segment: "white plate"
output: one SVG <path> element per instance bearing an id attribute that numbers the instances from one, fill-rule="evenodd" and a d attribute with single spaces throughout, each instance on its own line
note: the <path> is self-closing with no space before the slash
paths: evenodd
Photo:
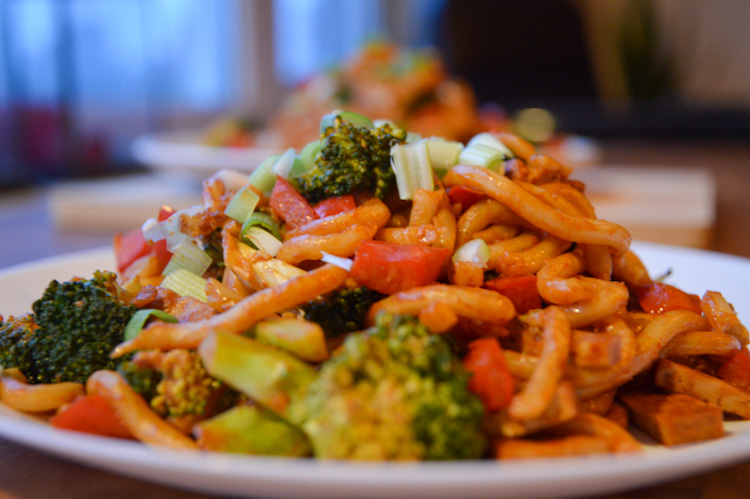
<path id="1" fill-rule="evenodd" d="M 221 169 L 228 169 L 249 173 L 265 159 L 278 151 L 264 148 L 220 147 L 201 144 L 201 131 L 177 131 L 159 132 L 142 136 L 136 139 L 131 146 L 131 153 L 134 159 L 160 174 L 201 181 Z"/>
<path id="2" fill-rule="evenodd" d="M 644 486 L 722 467 L 750 456 L 750 422 L 726 423 L 727 437 L 717 440 L 669 449 L 649 444 L 644 456 L 604 456 L 518 462 L 459 462 L 379 465 L 313 461 L 305 459 L 270 459 L 208 453 L 181 453 L 152 449 L 140 444 L 55 430 L 0 405 L 0 434 L 8 439 L 77 461 L 123 474 L 176 487 L 217 494 L 247 496 L 366 497 L 370 496 L 451 497 L 474 497 L 485 496 L 526 497 L 576 496 L 605 493 Z M 700 293 L 707 289 L 722 291 L 744 319 L 750 318 L 750 296 L 745 287 L 750 280 L 750 260 L 714 253 L 661 245 L 638 243 L 633 246 L 655 276 L 673 269 L 670 281 L 691 292 Z M 51 278 L 64 279 L 112 266 L 111 251 L 105 248 L 0 270 L 0 310 L 6 314 L 26 311 Z"/>

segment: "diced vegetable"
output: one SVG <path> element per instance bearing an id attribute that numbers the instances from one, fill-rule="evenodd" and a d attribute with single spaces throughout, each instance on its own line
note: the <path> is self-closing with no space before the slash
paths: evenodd
<path id="1" fill-rule="evenodd" d="M 483 283 L 485 287 L 496 291 L 510 299 L 514 304 L 517 314 L 522 314 L 533 309 L 541 308 L 541 298 L 537 288 L 537 277 L 534 275 L 524 275 L 522 276 L 500 277 Z"/>
<path id="2" fill-rule="evenodd" d="M 451 254 L 451 250 L 419 245 L 402 245 L 379 241 L 365 241 L 360 245 L 355 254 L 350 276 L 360 284 L 385 294 L 391 294 L 415 287 L 427 285 L 436 281 Z"/>
<path id="3" fill-rule="evenodd" d="M 459 158 L 461 153 L 464 149 L 464 145 L 456 141 L 450 141 L 439 138 L 430 138 L 424 140 L 427 145 L 432 167 L 436 174 L 441 178 L 449 169 L 458 164 Z"/>
<path id="4" fill-rule="evenodd" d="M 702 313 L 699 296 L 687 293 L 672 285 L 658 282 L 654 282 L 636 289 L 636 295 L 640 304 L 644 311 L 651 313 L 661 313 L 674 310 L 689 310 L 698 314 Z"/>
<path id="5" fill-rule="evenodd" d="M 286 180 L 282 177 L 278 176 L 271 195 L 270 201 L 270 205 L 288 225 L 292 228 L 304 225 L 318 218 L 315 212 L 305 198 Z"/>
<path id="6" fill-rule="evenodd" d="M 131 340 L 138 336 L 148 320 L 151 317 L 158 319 L 165 322 L 174 323 L 178 322 L 178 319 L 174 316 L 168 313 L 158 309 L 140 309 L 134 313 L 124 330 L 124 340 Z"/>
<path id="7" fill-rule="evenodd" d="M 150 253 L 151 249 L 143 235 L 141 228 L 124 233 L 119 233 L 114 236 L 113 243 L 115 255 L 118 271 L 122 272 L 125 269 L 137 259 Z"/>
<path id="8" fill-rule="evenodd" d="M 133 439 L 131 434 L 120 421 L 114 411 L 105 398 L 97 395 L 86 395 L 79 397 L 55 415 L 49 421 L 51 426 L 58 428 L 81 432 L 116 438 Z"/>
<path id="9" fill-rule="evenodd" d="M 467 147 L 461 153 L 458 160 L 459 164 L 479 166 L 489 169 L 496 172 L 500 172 L 503 164 L 504 155 L 501 151 L 484 144 L 478 143 Z"/>
<path id="10" fill-rule="evenodd" d="M 514 158 L 513 152 L 493 134 L 489 132 L 483 132 L 472 137 L 467 144 L 467 148 L 478 144 L 486 146 L 499 151 L 503 156 L 504 159 Z"/>
<path id="11" fill-rule="evenodd" d="M 418 189 L 434 190 L 434 180 L 432 166 L 428 149 L 425 140 L 401 145 L 394 145 L 391 149 L 391 165 L 395 173 L 399 195 L 402 200 L 411 200 Z"/>
<path id="12" fill-rule="evenodd" d="M 334 121 L 336 116 L 340 116 L 342 120 L 358 127 L 364 127 L 372 130 L 374 127 L 373 121 L 369 118 L 358 113 L 350 111 L 334 110 L 334 111 L 323 116 L 320 123 L 320 133 L 324 134 L 327 129 L 334 126 Z"/>
<path id="13" fill-rule="evenodd" d="M 277 238 L 281 240 L 281 228 L 279 224 L 272 216 L 265 213 L 256 211 L 249 216 L 242 225 L 241 232 L 243 236 L 250 228 L 255 226 L 260 227 L 269 232 Z"/>
<path id="14" fill-rule="evenodd" d="M 275 256 L 283 244 L 281 240 L 274 236 L 273 234 L 257 225 L 249 227 L 246 231 L 243 231 L 243 239 L 254 248 L 261 250 L 271 256 Z"/>
<path id="15" fill-rule="evenodd" d="M 466 370 L 471 373 L 468 386 L 470 390 L 481 398 L 486 410 L 491 412 L 501 410 L 510 404 L 514 391 L 514 381 L 513 376 L 505 360 L 499 341 L 495 338 L 488 338 L 476 339 L 468 344 L 469 351 L 462 362 Z"/>
<path id="16" fill-rule="evenodd" d="M 491 255 L 490 248 L 483 239 L 473 239 L 462 245 L 454 254 L 452 258 L 453 262 L 468 262 L 477 264 L 483 268 L 486 268 Z"/>
<path id="17" fill-rule="evenodd" d="M 207 280 L 183 268 L 179 268 L 166 275 L 160 286 L 171 290 L 181 296 L 190 296 L 206 304 L 208 301 L 205 289 Z"/>
<path id="18" fill-rule="evenodd" d="M 278 259 L 273 259 L 269 260 L 260 260 L 253 264 L 252 269 L 254 278 L 262 288 L 272 287 L 283 283 L 293 278 L 306 274 L 305 270 Z"/>
<path id="19" fill-rule="evenodd" d="M 307 436 L 300 430 L 290 425 L 271 412 L 257 406 L 247 405 L 239 405 L 212 418 L 195 425 L 193 432 L 200 448 L 212 451 L 257 455 L 263 455 L 293 457 L 309 456 L 312 450 Z"/>
<path id="20" fill-rule="evenodd" d="M 311 362 L 321 362 L 329 357 L 324 331 L 318 323 L 295 318 L 282 318 L 273 320 L 267 320 L 258 324 L 255 332 L 256 340 L 262 343 L 274 346 L 293 354 L 303 360 Z"/>
<path id="21" fill-rule="evenodd" d="M 275 184 L 276 180 L 276 175 L 273 170 L 273 167 L 281 156 L 281 154 L 276 154 L 267 158 L 252 172 L 248 178 L 248 183 L 252 185 L 261 191 L 266 195 L 270 195 Z"/>
<path id="22" fill-rule="evenodd" d="M 198 276 L 202 276 L 212 263 L 212 257 L 190 240 L 185 240 L 174 249 L 172 256 L 164 270 L 163 275 L 168 275 L 178 269 L 184 269 Z"/>
<path id="23" fill-rule="evenodd" d="M 720 366 L 717 372 L 718 376 L 734 386 L 750 391 L 750 353 L 746 348 L 742 348 Z"/>
<path id="24" fill-rule="evenodd" d="M 300 152 L 298 156 L 306 172 L 310 170 L 314 167 L 314 162 L 315 158 L 318 154 L 322 148 L 323 144 L 320 140 L 315 140 L 308 143 Z"/>
<path id="25" fill-rule="evenodd" d="M 317 378 L 317 371 L 305 362 L 276 348 L 239 335 L 217 331 L 211 334 L 199 345 L 198 352 L 206 369 L 213 377 L 221 380 L 272 410 L 293 424 L 299 424 L 301 415 L 289 410 L 291 405 L 303 397 L 306 387 Z"/>
<path id="26" fill-rule="evenodd" d="M 238 191 L 236 193 L 229 202 L 224 212 L 229 217 L 240 223 L 244 223 L 248 216 L 253 213 L 260 199 L 260 197 L 248 186 L 244 186 Z"/>
<path id="27" fill-rule="evenodd" d="M 322 218 L 338 214 L 355 209 L 356 205 L 355 198 L 351 195 L 345 195 L 343 196 L 339 196 L 326 199 L 314 205 L 313 209 L 319 218 Z"/>
<path id="28" fill-rule="evenodd" d="M 297 158 L 295 150 L 293 148 L 289 148 L 282 154 L 273 166 L 272 169 L 275 175 L 288 179 L 293 177 L 293 171 L 296 170 L 294 174 L 298 174 L 302 173 L 302 163 Z M 295 169 L 295 162 L 299 163 Z"/>

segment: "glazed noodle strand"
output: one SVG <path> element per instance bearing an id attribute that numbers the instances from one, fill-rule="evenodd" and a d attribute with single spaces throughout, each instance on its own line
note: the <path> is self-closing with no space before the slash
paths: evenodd
<path id="1" fill-rule="evenodd" d="M 446 187 L 457 185 L 465 185 L 478 190 L 507 206 L 514 212 L 537 227 L 567 241 L 606 245 L 613 249 L 616 258 L 622 255 L 628 250 L 632 237 L 623 227 L 607 221 L 570 216 L 556 210 L 515 184 L 511 179 L 482 167 L 463 165 L 457 165 L 448 172 L 443 180 Z"/>

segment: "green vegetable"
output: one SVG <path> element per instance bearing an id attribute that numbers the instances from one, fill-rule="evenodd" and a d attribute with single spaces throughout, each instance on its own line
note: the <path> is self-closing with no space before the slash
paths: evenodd
<path id="1" fill-rule="evenodd" d="M 243 223 L 253 212 L 261 198 L 252 189 L 247 186 L 243 186 L 233 196 L 225 209 L 224 213 L 229 217 L 240 223 Z"/>
<path id="2" fill-rule="evenodd" d="M 301 307 L 305 319 L 320 324 L 327 337 L 334 337 L 343 334 L 364 329 L 365 325 L 365 317 L 372 304 L 386 296 L 366 287 L 362 286 L 351 289 L 344 288 L 333 292 L 320 299 L 311 301 Z"/>
<path id="3" fill-rule="evenodd" d="M 481 428 L 483 409 L 482 402 L 467 389 L 468 375 L 444 338 L 430 334 L 415 318 L 380 314 L 373 329 L 348 336 L 341 350 L 322 366 L 318 378 L 309 386 L 305 409 L 307 414 L 303 427 L 312 442 L 315 456 L 320 458 L 382 460 L 398 459 L 423 460 L 476 459 L 482 457 L 486 444 Z"/>
<path id="4" fill-rule="evenodd" d="M 248 180 L 249 184 L 253 185 L 265 194 L 269 197 L 276 182 L 276 175 L 273 170 L 273 167 L 282 155 L 280 154 L 276 154 L 267 158 L 249 175 Z"/>
<path id="5" fill-rule="evenodd" d="M 100 369 L 115 369 L 120 361 L 111 359 L 109 354 L 124 338 L 124 329 L 137 309 L 121 300 L 114 273 L 97 271 L 91 279 L 84 279 L 61 283 L 57 281 L 50 282 L 43 295 L 32 304 L 33 315 L 0 324 L 0 362 L 5 368 L 18 367 L 31 383 L 51 383 L 67 381 L 84 383 L 91 373 Z"/>
<path id="6" fill-rule="evenodd" d="M 123 362 L 118 369 L 135 391 L 141 394 L 155 412 L 166 418 L 188 418 L 191 422 L 204 420 L 228 409 L 237 403 L 240 398 L 239 394 L 217 379 L 209 375 L 200 358 L 194 350 L 176 349 L 166 352 L 146 351 L 137 353 L 130 361 Z"/>
<path id="7" fill-rule="evenodd" d="M 145 325 L 149 318 L 153 317 L 162 321 L 173 323 L 179 322 L 177 318 L 170 314 L 158 309 L 140 309 L 133 315 L 127 324 L 124 331 L 124 340 L 131 340 L 138 336 Z"/>
<path id="8" fill-rule="evenodd" d="M 329 356 L 324 332 L 318 324 L 308 321 L 295 318 L 281 318 L 264 321 L 258 324 L 255 330 L 255 339 L 262 343 L 274 346 L 293 354 L 300 359 L 311 362 L 320 362 L 326 360 Z"/>
<path id="9" fill-rule="evenodd" d="M 310 203 L 316 203 L 328 198 L 363 191 L 370 192 L 382 199 L 395 185 L 395 175 L 390 165 L 390 154 L 391 146 L 405 142 L 406 134 L 405 130 L 395 129 L 387 124 L 372 130 L 365 127 L 346 122 L 340 115 L 334 119 L 333 126 L 327 127 L 321 136 L 322 147 L 319 154 L 315 157 L 313 169 L 295 179 L 301 193 Z"/>
<path id="10" fill-rule="evenodd" d="M 166 276 L 178 269 L 183 269 L 196 275 L 200 276 L 210 267 L 213 262 L 213 258 L 196 244 L 190 240 L 185 240 L 178 245 L 172 252 L 172 256 L 161 274 Z"/>
<path id="11" fill-rule="evenodd" d="M 311 447 L 308 439 L 302 431 L 286 422 L 270 411 L 257 406 L 239 405 L 208 420 L 201 422 L 194 426 L 193 432 L 201 448 L 206 450 L 244 454 L 295 457 L 305 457 L 311 454 Z"/>
<path id="12" fill-rule="evenodd" d="M 294 424 L 300 422 L 299 404 L 306 392 L 307 386 L 317 377 L 317 373 L 310 365 L 279 349 L 239 335 L 218 331 L 205 338 L 197 350 L 208 373 L 221 380 L 277 413 L 286 420 Z"/>
<path id="13" fill-rule="evenodd" d="M 178 268 L 167 275 L 162 281 L 160 286 L 164 288 L 169 289 L 181 296 L 190 296 L 204 303 L 208 303 L 208 298 L 205 289 L 207 281 L 200 276 L 184 268 Z"/>
<path id="14" fill-rule="evenodd" d="M 402 200 L 412 199 L 418 189 L 434 190 L 434 184 L 433 171 L 427 144 L 424 140 L 403 145 L 395 145 L 391 150 L 391 158 L 392 168 L 395 173 L 399 195 Z"/>
<path id="15" fill-rule="evenodd" d="M 326 134 L 328 128 L 335 128 L 336 117 L 340 117 L 344 121 L 358 127 L 362 127 L 370 129 L 375 128 L 373 121 L 369 118 L 361 114 L 351 111 L 335 110 L 322 117 L 319 128 L 321 135 Z"/>

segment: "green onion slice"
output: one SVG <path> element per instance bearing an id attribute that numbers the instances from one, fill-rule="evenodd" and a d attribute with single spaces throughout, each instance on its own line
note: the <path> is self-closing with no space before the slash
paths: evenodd
<path id="1" fill-rule="evenodd" d="M 210 255 L 193 242 L 189 240 L 185 240 L 174 248 L 172 256 L 167 265 L 163 271 L 162 275 L 166 276 L 178 269 L 184 269 L 200 276 L 207 270 L 213 261 Z"/>
<path id="2" fill-rule="evenodd" d="M 432 166 L 426 141 L 422 140 L 414 143 L 399 145 L 394 145 L 391 149 L 391 165 L 395 173 L 399 195 L 402 200 L 411 200 L 418 189 L 434 190 L 434 182 Z"/>
<path id="3" fill-rule="evenodd" d="M 276 154 L 267 158 L 252 172 L 248 178 L 249 183 L 267 195 L 270 195 L 275 184 L 276 180 L 276 174 L 271 170 L 281 156 L 280 154 Z"/>
<path id="4" fill-rule="evenodd" d="M 303 174 L 311 170 L 315 167 L 314 161 L 316 157 L 322 148 L 322 142 L 319 140 L 309 142 L 300 152 L 299 155 L 299 159 L 304 169 Z"/>
<path id="5" fill-rule="evenodd" d="M 243 232 L 243 238 L 250 246 L 263 251 L 272 256 L 276 255 L 283 244 L 281 240 L 277 238 L 269 232 L 256 225 L 248 228 L 248 230 Z"/>
<path id="6" fill-rule="evenodd" d="M 491 250 L 485 241 L 481 239 L 473 239 L 462 245 L 454 254 L 452 258 L 453 262 L 468 262 L 478 264 L 483 268 L 487 267 L 491 254 Z"/>
<path id="7" fill-rule="evenodd" d="M 487 168 L 495 172 L 499 172 L 503 163 L 504 158 L 502 152 L 484 144 L 477 143 L 467 146 L 460 154 L 459 159 L 459 163 L 465 165 L 472 165 Z"/>
<path id="8" fill-rule="evenodd" d="M 141 309 L 136 311 L 129 321 L 124 330 L 124 340 L 132 340 L 138 336 L 148 320 L 152 317 L 160 320 L 164 322 L 175 323 L 179 320 L 174 316 L 168 313 L 158 309 Z"/>
<path id="9" fill-rule="evenodd" d="M 245 221 L 242 226 L 241 233 L 243 237 L 250 227 L 259 226 L 269 232 L 278 239 L 282 239 L 281 232 L 281 226 L 271 215 L 261 212 L 253 212 Z"/>
<path id="10" fill-rule="evenodd" d="M 454 141 L 449 141 L 439 138 L 428 138 L 426 142 L 433 169 L 441 178 L 449 170 L 454 166 L 458 164 L 460 155 L 464 149 L 464 145 L 460 142 Z"/>
<path id="11" fill-rule="evenodd" d="M 374 127 L 373 121 L 369 118 L 358 113 L 350 111 L 335 110 L 325 115 L 321 119 L 319 130 L 321 134 L 325 134 L 327 129 L 334 126 L 336 116 L 340 116 L 343 121 L 358 127 L 364 127 L 372 130 Z"/>
<path id="12" fill-rule="evenodd" d="M 207 280 L 183 268 L 178 268 L 166 276 L 161 283 L 161 287 L 171 290 L 181 296 L 190 296 L 204 303 L 208 302 L 207 295 L 205 289 Z"/>
<path id="13" fill-rule="evenodd" d="M 477 144 L 481 144 L 500 151 L 503 156 L 503 159 L 509 159 L 514 157 L 514 153 L 490 132 L 482 132 L 472 137 L 467 144 L 467 148 Z"/>
<path id="14" fill-rule="evenodd" d="M 229 217 L 240 223 L 244 223 L 248 216 L 252 214 L 260 200 L 260 197 L 253 191 L 254 190 L 247 185 L 238 190 L 229 202 L 224 212 Z"/>

